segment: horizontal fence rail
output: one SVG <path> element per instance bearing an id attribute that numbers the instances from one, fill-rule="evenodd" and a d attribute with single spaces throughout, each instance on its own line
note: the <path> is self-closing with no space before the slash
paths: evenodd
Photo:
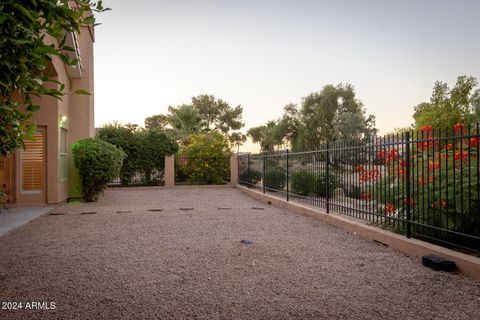
<path id="1" fill-rule="evenodd" d="M 480 250 L 480 181 L 479 132 L 478 125 L 473 128 L 457 126 L 454 131 L 444 130 L 436 131 L 427 125 L 418 132 L 408 132 L 376 138 L 366 146 L 340 142 L 324 145 L 319 150 L 303 152 L 282 151 L 273 153 L 239 155 L 238 171 L 240 184 L 284 197 L 287 201 L 295 200 L 357 218 L 388 228 L 395 232 L 445 245 L 469 249 Z"/>
<path id="2" fill-rule="evenodd" d="M 175 185 L 215 185 L 230 184 L 230 157 L 187 157 L 179 155 L 175 157 Z"/>

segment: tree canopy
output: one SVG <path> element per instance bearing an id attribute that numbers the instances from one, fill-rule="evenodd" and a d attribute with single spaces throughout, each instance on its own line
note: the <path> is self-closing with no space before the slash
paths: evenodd
<path id="1" fill-rule="evenodd" d="M 439 81 L 436 82 L 433 88 L 432 95 L 429 102 L 423 102 L 414 107 L 415 111 L 413 117 L 415 122 L 414 126 L 418 129 L 422 126 L 429 125 L 436 128 L 453 130 L 452 129 L 456 123 L 461 123 L 468 125 L 478 121 L 480 114 L 480 89 L 474 90 L 478 83 L 477 78 L 464 76 L 458 76 L 455 86 L 450 89 L 447 83 Z"/>
<path id="2" fill-rule="evenodd" d="M 304 98 L 300 106 L 290 104 L 284 107 L 284 113 L 280 119 L 270 121 L 265 125 L 252 128 L 247 132 L 254 143 L 259 143 L 262 151 L 273 151 L 277 146 L 277 149 L 290 146 L 294 150 L 316 150 L 324 143 L 338 142 L 351 143 L 364 143 L 369 141 L 372 135 L 376 132 L 375 125 L 375 119 L 373 115 L 367 116 L 362 102 L 356 98 L 353 85 L 347 84 L 340 84 L 336 86 L 326 85 L 320 92 L 313 92 Z"/>
<path id="3" fill-rule="evenodd" d="M 242 122 L 242 115 L 243 109 L 240 105 L 233 108 L 226 102 L 220 99 L 216 100 L 213 95 L 200 95 L 192 98 L 192 105 L 198 110 L 203 122 L 202 124 L 204 129 L 208 131 L 216 129 L 222 131 L 223 133 L 227 133 L 231 130 L 240 130 L 244 125 Z"/>
<path id="4" fill-rule="evenodd" d="M 32 115 L 40 107 L 32 102 L 32 96 L 52 96 L 59 99 L 71 90 L 65 84 L 54 79 L 49 64 L 54 57 L 58 57 L 68 65 L 78 65 L 78 60 L 70 57 L 69 52 L 75 51 L 65 43 L 69 32 L 80 32 L 80 26 L 94 26 L 95 22 L 93 12 L 101 12 L 106 10 L 100 1 L 93 2 L 89 0 L 53 0 L 29 1 L 3 0 L 0 5 L 0 137 L 0 155 L 6 155 L 24 146 L 24 140 L 30 138 L 35 129 L 35 124 L 28 122 Z M 47 36 L 54 39 L 53 43 L 45 41 Z M 85 94 L 85 90 L 76 90 L 77 94 Z"/>
<path id="5" fill-rule="evenodd" d="M 215 99 L 214 95 L 204 95 L 193 97 L 190 104 L 183 104 L 175 107 L 171 106 L 168 109 L 168 114 L 158 114 L 145 118 L 145 128 L 162 128 L 168 132 L 183 144 L 188 144 L 190 135 L 197 133 L 203 133 L 213 131 L 217 131 L 225 135 L 232 145 L 237 147 L 245 142 L 247 138 L 240 132 L 233 132 L 240 129 L 244 126 L 242 119 L 243 108 L 239 105 L 235 107 L 231 107 L 228 103 L 220 99 Z"/>

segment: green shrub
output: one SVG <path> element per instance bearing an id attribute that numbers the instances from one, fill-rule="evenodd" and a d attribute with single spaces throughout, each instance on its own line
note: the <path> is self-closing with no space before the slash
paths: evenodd
<path id="1" fill-rule="evenodd" d="M 132 183 L 133 178 L 137 172 L 138 162 L 141 157 L 140 154 L 140 141 L 137 129 L 131 126 L 125 126 L 114 122 L 114 123 L 105 125 L 97 130 L 97 138 L 102 139 L 102 140 L 114 145 L 123 151 L 126 155 L 121 168 L 119 175 L 122 186 L 126 186 Z"/>
<path id="2" fill-rule="evenodd" d="M 286 177 L 285 170 L 279 167 L 275 167 L 271 168 L 268 168 L 265 173 L 265 177 L 264 186 L 267 188 L 275 190 L 283 190 L 286 184 Z"/>
<path id="3" fill-rule="evenodd" d="M 362 199 L 362 197 L 363 193 L 367 193 L 367 191 L 362 191 L 362 189 L 360 186 L 352 184 L 348 184 L 344 186 L 344 188 L 345 196 L 348 197 L 358 199 Z"/>
<path id="4" fill-rule="evenodd" d="M 86 202 L 96 201 L 103 192 L 109 182 L 118 176 L 125 156 L 125 153 L 113 145 L 100 139 L 87 138 L 79 141 L 72 146 L 72 151 L 75 167 L 78 169 L 79 177 L 80 175 L 82 199 Z"/>
<path id="5" fill-rule="evenodd" d="M 326 172 L 320 172 L 320 173 L 316 175 L 315 191 L 315 195 L 321 197 L 326 197 L 327 195 L 327 189 L 328 191 L 329 197 L 332 197 L 334 193 L 335 188 L 339 185 L 338 184 L 337 180 L 334 175 L 330 173 L 328 177 L 328 184 L 327 181 L 327 176 Z"/>
<path id="6" fill-rule="evenodd" d="M 290 178 L 291 188 L 293 193 L 300 196 L 310 196 L 314 194 L 316 179 L 315 175 L 312 171 L 302 170 L 291 174 Z"/>
<path id="7" fill-rule="evenodd" d="M 190 135 L 189 144 L 183 147 L 180 151 L 180 157 L 186 157 L 179 165 L 184 166 L 183 170 L 178 171 L 186 176 L 186 180 L 181 182 L 185 182 L 197 184 L 223 184 L 229 182 L 230 178 L 230 159 L 231 153 L 228 141 L 222 134 L 216 131 L 210 131 L 212 132 Z M 178 179 L 182 175 L 177 175 Z"/>
<path id="8" fill-rule="evenodd" d="M 164 132 L 158 129 L 150 129 L 139 131 L 137 134 L 139 142 L 139 154 L 137 158 L 136 165 L 138 169 L 143 175 L 143 183 L 146 185 L 157 185 L 159 184 L 156 178 L 159 174 L 163 174 L 165 166 L 165 155 L 171 155 L 178 151 L 178 144 Z"/>
<path id="9" fill-rule="evenodd" d="M 262 173 L 260 171 L 253 169 L 249 169 L 251 170 L 244 170 L 244 171 L 240 173 L 239 178 L 240 181 L 246 183 L 253 185 L 255 185 L 260 181 L 262 177 Z"/>
<path id="10" fill-rule="evenodd" d="M 337 186 L 338 185 L 334 175 L 330 174 L 328 184 L 327 183 L 327 176 L 325 172 L 315 172 L 306 170 L 302 170 L 294 173 L 290 176 L 291 186 L 293 193 L 302 196 L 309 196 L 326 197 L 328 187 L 329 197 L 333 196 L 334 191 Z"/>

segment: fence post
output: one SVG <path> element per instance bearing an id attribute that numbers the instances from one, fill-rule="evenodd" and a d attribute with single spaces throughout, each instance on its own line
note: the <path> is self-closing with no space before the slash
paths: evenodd
<path id="1" fill-rule="evenodd" d="M 326 210 L 327 214 L 330 213 L 329 192 L 330 181 L 329 170 L 330 155 L 329 150 L 329 145 L 330 144 L 326 143 L 326 186 Z"/>
<path id="2" fill-rule="evenodd" d="M 238 182 L 238 156 L 236 155 L 232 155 L 230 158 L 230 181 L 231 187 L 235 188 L 237 186 Z"/>
<path id="3" fill-rule="evenodd" d="M 247 182 L 249 185 L 250 181 L 250 153 L 248 153 L 247 156 Z"/>
<path id="4" fill-rule="evenodd" d="M 289 151 L 287 148 L 286 153 L 286 200 L 289 201 Z"/>
<path id="5" fill-rule="evenodd" d="M 165 187 L 174 187 L 175 185 L 175 156 L 173 155 L 167 155 L 169 156 L 165 156 L 165 174 L 164 172 L 165 178 Z"/>
<path id="6" fill-rule="evenodd" d="M 266 159 L 265 155 L 263 155 L 263 159 L 262 172 L 262 176 L 263 174 L 262 180 L 263 194 L 265 194 L 265 166 L 266 162 L 265 157 Z"/>
<path id="7" fill-rule="evenodd" d="M 410 169 L 411 165 L 410 158 L 410 132 L 406 132 L 405 142 L 406 152 L 406 170 L 405 174 L 406 178 L 406 196 L 407 194 L 406 207 L 407 214 L 406 218 L 407 222 L 406 227 L 406 234 L 407 238 L 411 238 L 411 200 L 410 202 L 411 196 L 411 174 Z"/>

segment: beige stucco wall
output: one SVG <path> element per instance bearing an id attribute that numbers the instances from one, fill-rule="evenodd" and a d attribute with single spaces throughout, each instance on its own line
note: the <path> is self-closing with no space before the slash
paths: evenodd
<path id="1" fill-rule="evenodd" d="M 93 137 L 95 133 L 94 124 L 93 47 L 93 32 L 87 27 L 82 27 L 81 32 L 78 36 L 83 73 L 81 78 L 69 78 L 68 71 L 64 63 L 57 56 L 52 59 L 53 69 L 56 74 L 55 79 L 65 84 L 68 91 L 69 79 L 72 83 L 71 93 L 80 88 L 89 91 L 91 95 L 64 94 L 61 101 L 52 97 L 34 97 L 32 102 L 41 106 L 40 110 L 34 113 L 32 120 L 36 122 L 38 126 L 46 129 L 46 197 L 42 200 L 36 196 L 21 194 L 21 177 L 20 152 L 16 153 L 15 184 L 15 189 L 17 197 L 17 205 L 46 203 L 53 204 L 62 202 L 71 197 L 79 196 L 79 180 L 74 167 L 71 152 L 71 145 L 82 138 Z M 62 125 L 67 131 L 67 150 L 68 178 L 62 181 L 60 177 L 60 152 L 61 148 L 60 141 L 61 126 L 60 121 L 63 115 L 68 118 Z"/>

